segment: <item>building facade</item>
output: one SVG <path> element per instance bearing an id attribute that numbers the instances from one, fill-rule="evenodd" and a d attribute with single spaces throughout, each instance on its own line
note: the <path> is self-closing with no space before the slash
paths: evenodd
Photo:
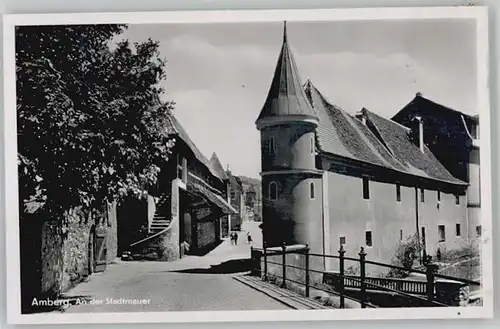
<path id="1" fill-rule="evenodd" d="M 421 122 L 423 130 L 423 141 L 453 176 L 468 183 L 467 196 L 467 221 L 468 227 L 466 231 L 471 242 L 481 237 L 482 230 L 481 221 L 480 174 L 479 120 L 479 116 L 470 116 L 427 99 L 419 92 L 415 98 L 393 117 L 393 120 L 411 128 L 413 132 L 417 129 L 417 119 Z"/>
<path id="2" fill-rule="evenodd" d="M 222 218 L 227 215 L 232 215 L 238 212 L 227 202 L 225 177 L 213 167 L 211 163 L 199 150 L 175 117 L 171 115 L 170 124 L 166 128 L 171 136 L 175 138 L 175 145 L 173 149 L 171 158 L 162 169 L 157 185 L 150 189 L 146 200 L 125 200 L 118 211 L 118 238 L 120 251 L 127 251 L 153 259 L 166 260 L 175 260 L 186 254 L 203 254 L 210 250 L 220 242 L 222 237 L 221 224 Z"/>
<path id="3" fill-rule="evenodd" d="M 261 135 L 261 155 L 263 203 L 263 228 L 264 240 L 269 247 L 285 244 L 308 244 L 313 253 L 336 254 L 341 244 L 346 250 L 348 256 L 356 256 L 363 245 L 371 260 L 390 262 L 399 243 L 410 237 L 416 237 L 427 253 L 432 255 L 463 246 L 466 226 L 466 183 L 452 176 L 420 139 L 411 134 L 411 129 L 364 109 L 354 116 L 331 104 L 310 81 L 303 85 L 287 39 L 285 26 L 282 48 L 267 97 L 256 123 Z M 314 257 L 311 265 L 321 270 L 335 270 L 338 263 Z"/>
<path id="4" fill-rule="evenodd" d="M 240 231 L 243 219 L 245 215 L 245 205 L 244 200 L 245 196 L 241 180 L 236 176 L 232 175 L 231 171 L 229 169 L 225 172 L 229 178 L 229 183 L 228 187 L 229 195 L 229 200 L 231 205 L 236 211 L 236 213 L 230 217 L 230 231 Z"/>

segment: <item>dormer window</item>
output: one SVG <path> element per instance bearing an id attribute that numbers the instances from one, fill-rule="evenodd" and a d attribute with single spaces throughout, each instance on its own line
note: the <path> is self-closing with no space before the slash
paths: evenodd
<path id="1" fill-rule="evenodd" d="M 268 146 L 269 152 L 270 154 L 274 154 L 275 152 L 276 145 L 275 140 L 276 139 L 272 136 L 271 136 L 268 141 Z"/>

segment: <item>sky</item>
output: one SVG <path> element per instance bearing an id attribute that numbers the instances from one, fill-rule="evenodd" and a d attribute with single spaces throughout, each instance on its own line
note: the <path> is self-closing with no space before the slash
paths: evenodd
<path id="1" fill-rule="evenodd" d="M 302 80 L 310 79 L 329 101 L 353 114 L 364 107 L 389 119 L 414 98 L 417 92 L 436 102 L 468 114 L 477 114 L 475 23 L 471 20 L 439 20 L 313 22 L 287 22 L 287 36 Z M 144 41 L 149 38 L 159 41 L 161 56 L 167 60 L 167 79 L 162 83 L 166 91 L 163 99 L 176 101 L 174 114 L 204 155 L 209 158 L 215 150 L 224 167 L 228 166 L 234 174 L 258 178 L 260 170 L 260 134 L 254 124 L 265 101 L 280 51 L 283 31 L 283 22 L 265 23 L 251 23 L 131 25 L 122 37 L 134 42 Z"/>

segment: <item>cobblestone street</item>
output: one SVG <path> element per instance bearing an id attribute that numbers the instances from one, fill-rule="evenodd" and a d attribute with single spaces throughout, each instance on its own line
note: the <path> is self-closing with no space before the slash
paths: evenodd
<path id="1" fill-rule="evenodd" d="M 105 272 L 92 275 L 89 281 L 80 284 L 66 293 L 66 296 L 86 300 L 87 304 L 72 305 L 65 311 L 70 313 L 95 312 L 189 311 L 218 310 L 272 310 L 289 309 L 285 305 L 233 279 L 234 275 L 242 275 L 241 271 L 248 268 L 248 260 L 250 256 L 250 246 L 246 241 L 246 231 L 250 231 L 254 240 L 254 246 L 260 246 L 262 240 L 258 223 L 254 222 L 244 222 L 237 246 L 233 246 L 229 240 L 225 241 L 210 253 L 201 257 L 190 256 L 174 262 L 121 262 L 109 265 Z M 133 305 L 120 303 L 121 299 L 130 299 L 137 300 L 139 304 Z M 113 302 L 109 303 L 112 298 Z"/>

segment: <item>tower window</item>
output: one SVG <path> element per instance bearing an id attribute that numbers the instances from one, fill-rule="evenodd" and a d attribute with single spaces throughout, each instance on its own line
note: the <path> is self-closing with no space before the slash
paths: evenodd
<path id="1" fill-rule="evenodd" d="M 369 181 L 368 177 L 364 177 L 362 178 L 363 188 L 363 197 L 364 199 L 368 199 L 370 198 L 369 193 Z"/>
<path id="2" fill-rule="evenodd" d="M 268 145 L 269 151 L 270 154 L 274 154 L 275 152 L 276 147 L 275 138 L 272 136 L 271 136 L 268 141 Z"/>
<path id="3" fill-rule="evenodd" d="M 420 195 L 421 202 L 424 203 L 425 201 L 425 190 L 423 188 L 419 191 L 421 192 Z"/>
<path id="4" fill-rule="evenodd" d="M 400 229 L 400 241 L 403 241 L 403 229 Z"/>
<path id="5" fill-rule="evenodd" d="M 367 247 L 371 247 L 373 246 L 372 235 L 372 231 L 366 231 L 365 234 L 365 244 Z"/>
<path id="6" fill-rule="evenodd" d="M 277 185 L 274 181 L 269 184 L 269 190 L 268 192 L 270 201 L 271 200 L 277 200 L 278 193 L 277 189 Z"/>
<path id="7" fill-rule="evenodd" d="M 314 144 L 314 137 L 311 137 L 310 142 L 310 151 L 312 155 L 314 152 L 314 147 L 315 149 Z"/>
<path id="8" fill-rule="evenodd" d="M 441 200 L 441 195 L 440 191 L 437 191 L 437 201 L 440 202 Z"/>
<path id="9" fill-rule="evenodd" d="M 477 237 L 481 237 L 482 233 L 482 227 L 483 226 L 480 225 L 476 226 L 476 235 Z"/>
<path id="10" fill-rule="evenodd" d="M 400 184 L 397 184 L 396 187 L 396 198 L 397 202 L 401 202 L 401 188 Z"/>
<path id="11" fill-rule="evenodd" d="M 345 236 L 341 236 L 339 239 L 340 244 L 341 246 L 346 244 L 346 238 Z"/>
<path id="12" fill-rule="evenodd" d="M 456 225 L 456 236 L 459 237 L 461 236 L 461 226 L 458 222 Z"/>
<path id="13" fill-rule="evenodd" d="M 445 242 L 446 240 L 445 225 L 439 225 L 438 228 L 438 242 Z"/>
<path id="14" fill-rule="evenodd" d="M 310 185 L 310 197 L 311 199 L 315 199 L 315 189 L 314 182 L 311 182 Z"/>
<path id="15" fill-rule="evenodd" d="M 460 198 L 458 194 L 455 194 L 455 204 L 458 205 L 460 204 Z"/>

